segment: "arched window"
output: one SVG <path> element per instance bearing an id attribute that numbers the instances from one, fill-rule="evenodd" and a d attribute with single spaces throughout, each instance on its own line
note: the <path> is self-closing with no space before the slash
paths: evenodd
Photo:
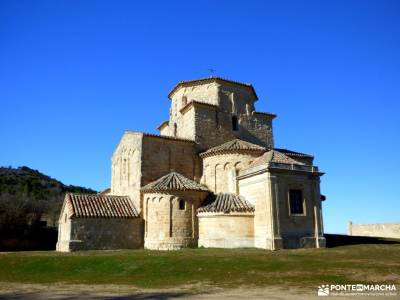
<path id="1" fill-rule="evenodd" d="M 179 200 L 179 210 L 185 210 L 185 201 L 183 200 Z"/>
<path id="2" fill-rule="evenodd" d="M 188 97 L 184 96 L 182 98 L 182 107 L 186 106 L 187 104 L 187 98 Z"/>
<path id="3" fill-rule="evenodd" d="M 234 131 L 238 131 L 238 120 L 237 116 L 232 116 L 232 130 Z"/>
<path id="4" fill-rule="evenodd" d="M 174 136 L 177 136 L 177 125 L 178 124 L 174 123 Z"/>

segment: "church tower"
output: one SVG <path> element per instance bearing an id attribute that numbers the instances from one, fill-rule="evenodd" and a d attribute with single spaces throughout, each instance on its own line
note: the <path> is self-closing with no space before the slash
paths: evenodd
<path id="1" fill-rule="evenodd" d="M 180 82 L 171 91 L 168 96 L 171 101 L 169 120 L 162 123 L 158 128 L 161 135 L 187 139 L 195 141 L 199 150 L 205 150 L 236 138 L 263 146 L 268 149 L 273 149 L 272 120 L 277 116 L 273 114 L 256 112 L 254 104 L 258 99 L 255 91 L 252 85 L 228 80 L 216 77 Z"/>

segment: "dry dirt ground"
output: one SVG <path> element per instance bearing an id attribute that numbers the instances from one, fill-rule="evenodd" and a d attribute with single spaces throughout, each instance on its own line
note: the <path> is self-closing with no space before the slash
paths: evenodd
<path id="1" fill-rule="evenodd" d="M 70 285 L 62 284 L 50 285 L 30 284 L 0 283 L 0 299 L 15 300 L 27 299 L 28 300 L 42 300 L 46 299 L 55 300 L 72 300 L 76 299 L 89 300 L 89 299 L 98 300 L 159 299 L 189 299 L 193 300 L 216 299 L 264 299 L 291 300 L 322 299 L 316 296 L 316 291 L 307 291 L 293 288 L 283 289 L 275 287 L 255 288 L 247 288 L 243 287 L 235 289 L 228 289 L 228 290 L 213 288 L 209 286 L 186 286 L 176 289 L 151 289 L 147 290 L 121 285 Z M 326 297 L 329 299 L 386 299 L 400 299 L 400 296 L 381 297 L 356 296 L 340 297 Z"/>

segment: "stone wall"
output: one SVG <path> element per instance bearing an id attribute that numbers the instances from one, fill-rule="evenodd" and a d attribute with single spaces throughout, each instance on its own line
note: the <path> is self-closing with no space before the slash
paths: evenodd
<path id="1" fill-rule="evenodd" d="M 238 176 L 239 184 L 239 192 L 251 203 L 255 206 L 255 246 L 268 249 L 291 248 L 318 247 L 325 247 L 325 239 L 323 236 L 322 215 L 318 176 L 311 176 L 309 173 L 281 171 L 276 169 L 270 169 L 266 166 L 260 166 L 245 170 L 241 171 Z M 302 191 L 303 201 L 303 214 L 296 215 L 290 214 L 289 193 L 289 189 L 298 189 Z"/>
<path id="2" fill-rule="evenodd" d="M 171 102 L 171 109 L 170 111 L 172 116 L 176 116 L 181 109 L 188 103 L 194 100 L 196 101 L 214 105 L 219 105 L 219 99 L 218 92 L 219 84 L 215 82 L 210 82 L 212 83 L 208 83 L 187 87 L 183 87 L 179 89 L 172 95 Z"/>
<path id="3" fill-rule="evenodd" d="M 222 111 L 217 108 L 210 107 L 199 105 L 194 105 L 190 108 L 194 110 L 195 135 L 194 139 L 198 145 L 198 150 L 203 151 L 231 140 L 237 138 L 269 148 L 273 148 L 272 116 L 266 115 L 250 114 L 252 115 L 242 114 L 236 115 L 238 122 L 238 130 L 233 130 L 232 121 L 233 113 Z"/>
<path id="4" fill-rule="evenodd" d="M 260 153 L 249 151 L 246 153 L 233 153 L 219 154 L 203 158 L 203 174 L 201 183 L 207 186 L 212 191 L 216 193 L 223 192 L 238 193 L 236 177 L 237 172 L 248 166 L 254 159 L 260 155 Z"/>
<path id="5" fill-rule="evenodd" d="M 194 109 L 189 109 L 184 112 L 180 113 L 180 116 L 179 127 L 177 127 L 177 135 L 191 140 L 195 140 L 196 133 L 194 132 L 196 131 L 194 119 L 195 119 L 195 113 Z"/>
<path id="6" fill-rule="evenodd" d="M 142 211 L 142 204 L 140 198 L 140 188 L 145 185 L 159 178 L 173 170 L 191 179 L 199 180 L 201 175 L 200 164 L 198 157 L 195 153 L 194 143 L 189 141 L 168 138 L 136 132 L 126 131 L 112 156 L 112 175 L 111 194 L 116 195 L 129 196 L 138 210 Z"/>
<path id="7" fill-rule="evenodd" d="M 239 119 L 240 127 L 240 138 L 247 141 L 264 146 L 268 149 L 272 149 L 274 147 L 273 134 L 273 130 L 272 121 L 274 117 L 273 115 L 254 112 L 250 115 L 244 114 L 240 115 Z"/>
<path id="8" fill-rule="evenodd" d="M 264 114 L 255 112 L 254 103 L 256 99 L 250 88 L 227 83 L 221 84 L 217 82 L 210 82 L 188 87 L 182 87 L 176 90 L 172 96 L 171 101 L 170 116 L 168 130 L 164 128 L 160 131 L 163 134 L 195 140 L 199 151 L 203 151 L 209 148 L 223 143 L 233 139 L 238 138 L 270 148 L 274 147 L 273 146 L 272 120 L 274 116 L 270 114 Z M 232 127 L 232 117 L 237 116 L 239 127 L 235 132 Z"/>
<path id="9" fill-rule="evenodd" d="M 282 248 L 325 247 L 325 239 L 323 236 L 321 206 L 321 198 L 319 188 L 319 176 L 311 176 L 306 173 L 299 173 L 276 170 L 270 173 L 271 194 L 275 194 L 275 207 L 276 214 L 273 219 L 277 220 L 275 228 L 275 238 L 282 238 Z M 293 215 L 290 213 L 289 198 L 289 189 L 298 189 L 302 191 L 304 213 L 301 215 Z"/>
<path id="10" fill-rule="evenodd" d="M 68 215 L 68 214 L 64 212 L 64 209 L 62 209 L 61 214 L 59 219 L 58 232 L 58 238 L 56 246 L 56 251 L 66 252 L 70 251 L 71 224 L 71 220 Z"/>
<path id="11" fill-rule="evenodd" d="M 153 193 L 146 193 L 143 195 L 144 205 L 144 216 L 145 226 L 144 237 L 145 241 L 144 245 L 146 249 L 171 250 L 193 246 L 197 246 L 198 236 L 198 222 L 196 214 L 198 208 L 208 193 L 201 192 L 180 191 L 175 191 L 171 194 Z M 184 207 L 180 206 L 180 201 L 184 201 Z"/>
<path id="12" fill-rule="evenodd" d="M 191 107 L 194 112 L 194 117 L 193 122 L 195 125 L 195 135 L 194 139 L 196 140 L 198 151 L 204 151 L 210 148 L 236 138 L 235 134 L 232 130 L 231 122 L 226 122 L 226 118 L 222 117 L 227 113 L 222 113 L 215 107 L 209 107 L 198 105 Z"/>
<path id="13" fill-rule="evenodd" d="M 142 176 L 141 181 L 141 186 L 143 186 L 153 181 L 154 181 L 167 174 L 172 170 L 181 174 L 190 179 L 194 179 L 199 171 L 198 172 L 199 162 L 195 153 L 194 143 L 178 140 L 164 138 L 156 136 L 145 135 L 143 138 L 141 173 Z"/>
<path id="14" fill-rule="evenodd" d="M 272 243 L 273 235 L 272 221 L 273 219 L 271 209 L 271 198 L 268 181 L 269 182 L 268 173 L 264 172 L 248 177 L 242 177 L 238 182 L 239 194 L 242 196 L 255 207 L 254 220 L 254 245 L 256 248 L 269 249 L 273 249 L 273 241 Z"/>
<path id="15" fill-rule="evenodd" d="M 219 106 L 221 111 L 231 112 L 235 114 L 251 113 L 254 109 L 255 96 L 250 88 L 226 82 L 222 83 L 216 82 L 211 82 L 207 83 L 202 83 L 177 89 L 171 98 L 171 108 L 170 112 L 172 117 L 176 116 L 181 109 L 188 103 L 192 101 L 202 102 L 207 104 Z"/>
<path id="16" fill-rule="evenodd" d="M 198 246 L 201 247 L 229 248 L 248 247 L 254 247 L 254 218 L 253 214 L 246 213 L 238 214 L 240 213 L 222 214 L 203 213 L 198 214 L 199 222 L 199 237 Z"/>
<path id="17" fill-rule="evenodd" d="M 61 234 L 57 246 L 57 251 L 97 250 L 124 249 L 133 249 L 143 247 L 143 222 L 141 218 L 125 219 L 95 218 L 73 218 L 64 223 L 60 223 L 59 230 Z"/>
<path id="18" fill-rule="evenodd" d="M 170 116 L 169 121 L 170 135 L 188 139 L 195 140 L 195 117 L 193 111 L 187 109 L 184 113 L 180 111 L 193 101 L 210 105 L 218 105 L 218 83 L 210 83 L 191 87 L 181 88 L 175 92 L 171 99 Z"/>
<path id="19" fill-rule="evenodd" d="M 218 90 L 219 100 L 219 104 L 220 110 L 231 113 L 235 115 L 243 115 L 247 114 L 249 115 L 255 110 L 254 106 L 254 102 L 256 101 L 255 97 L 249 89 L 238 86 L 227 84 L 220 84 Z"/>
<path id="20" fill-rule="evenodd" d="M 173 134 L 170 130 L 169 124 L 168 124 L 160 128 L 159 129 L 160 135 L 169 136 L 173 136 Z"/>
<path id="21" fill-rule="evenodd" d="M 111 161 L 111 190 L 110 194 L 113 195 L 129 196 L 132 200 L 136 208 L 140 211 L 140 193 L 142 173 L 142 151 L 143 133 L 126 131 L 113 154 Z"/>
<path id="22" fill-rule="evenodd" d="M 348 234 L 352 236 L 359 236 L 374 237 L 391 238 L 400 239 L 400 223 L 384 224 L 385 223 L 379 224 L 354 224 L 351 222 L 349 222 L 348 230 Z"/>

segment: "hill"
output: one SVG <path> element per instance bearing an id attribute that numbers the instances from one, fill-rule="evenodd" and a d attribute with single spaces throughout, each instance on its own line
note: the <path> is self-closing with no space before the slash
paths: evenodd
<path id="1" fill-rule="evenodd" d="M 18 168 L 4 167 L 0 167 L 0 249 L 8 248 L 8 244 L 16 245 L 27 240 L 31 241 L 40 231 L 43 236 L 43 227 L 49 226 L 50 227 L 55 226 L 61 207 L 64 196 L 66 192 L 85 193 L 97 193 L 94 190 L 78 186 L 66 185 L 59 181 L 28 167 L 24 166 Z"/>

